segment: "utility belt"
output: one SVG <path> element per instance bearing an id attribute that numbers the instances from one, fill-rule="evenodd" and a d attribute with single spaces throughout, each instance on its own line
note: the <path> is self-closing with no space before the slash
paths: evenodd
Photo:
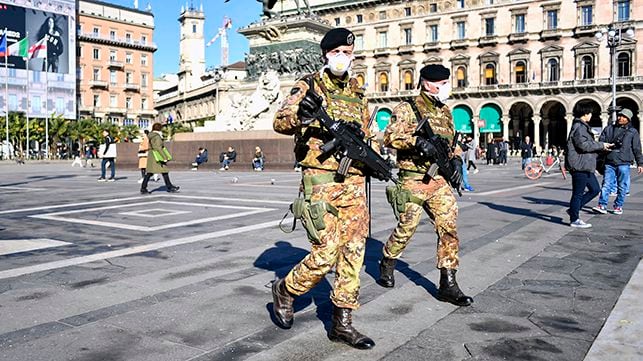
<path id="1" fill-rule="evenodd" d="M 424 200 L 418 197 L 414 196 L 410 190 L 403 188 L 402 183 L 404 178 L 414 178 L 423 177 L 425 173 L 407 170 L 400 170 L 399 174 L 401 181 L 395 185 L 386 187 L 386 193 L 387 199 L 393 210 L 396 219 L 399 220 L 400 214 L 405 212 L 407 203 L 413 203 L 423 207 Z"/>
<path id="2" fill-rule="evenodd" d="M 303 190 L 304 196 L 296 198 L 290 206 L 279 225 L 280 229 L 285 233 L 289 233 L 293 232 L 296 226 L 296 221 L 299 220 L 306 231 L 309 241 L 315 245 L 321 245 L 321 240 L 320 232 L 326 228 L 324 217 L 327 213 L 331 213 L 334 217 L 339 217 L 339 211 L 337 208 L 323 200 L 315 201 L 310 201 L 311 198 L 313 186 L 318 185 L 336 182 L 336 173 L 330 172 L 320 174 L 303 176 Z M 282 224 L 289 212 L 294 216 L 292 229 L 288 231 L 283 228 Z"/>

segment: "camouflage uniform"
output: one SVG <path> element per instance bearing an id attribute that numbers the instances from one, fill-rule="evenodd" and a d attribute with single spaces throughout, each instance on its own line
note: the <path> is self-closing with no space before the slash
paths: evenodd
<path id="1" fill-rule="evenodd" d="M 359 273 L 363 263 L 368 223 L 368 213 L 365 194 L 365 184 L 359 162 L 353 162 L 348 175 L 341 184 L 331 180 L 340 163 L 333 157 L 319 160 L 320 148 L 327 139 L 327 134 L 316 120 L 307 126 L 302 125 L 297 115 L 299 104 L 309 88 L 308 76 L 296 83 L 290 94 L 276 113 L 273 125 L 276 132 L 296 136 L 297 145 L 295 150 L 297 159 L 303 168 L 302 188 L 309 179 L 326 179 L 320 184 L 313 185 L 310 193 L 310 201 L 324 200 L 339 211 L 338 218 L 328 212 L 324 217 L 326 228 L 320 232 L 320 245 L 312 245 L 311 252 L 289 272 L 285 279 L 286 290 L 295 295 L 301 295 L 313 288 L 335 266 L 336 276 L 330 300 L 338 307 L 356 310 L 359 306 L 358 299 L 360 283 Z M 323 104 L 330 116 L 337 120 L 353 121 L 361 124 L 365 134 L 370 137 L 370 131 L 366 128 L 369 118 L 367 102 L 356 80 L 347 77 L 345 81 L 333 81 L 325 72 L 308 75 L 313 78 L 315 92 L 324 98 Z"/>
<path id="2" fill-rule="evenodd" d="M 422 163 L 419 155 L 415 148 L 416 138 L 413 134 L 418 124 L 418 120 L 411 106 L 406 102 L 402 102 L 393 109 L 394 119 L 385 131 L 384 140 L 386 146 L 397 149 L 397 158 L 400 169 L 400 180 L 403 188 L 410 191 L 412 195 L 422 201 L 422 206 L 412 202 L 407 203 L 404 212 L 400 214 L 399 222 L 387 241 L 383 251 L 384 257 L 391 259 L 398 259 L 417 229 L 422 213 L 422 207 L 426 210 L 434 225 L 438 236 L 437 255 L 437 268 L 457 269 L 459 261 L 458 256 L 459 243 L 456 226 L 458 211 L 457 203 L 448 183 L 443 177 L 439 176 L 427 183 L 422 181 L 430 163 Z M 422 117 L 428 117 L 430 125 L 435 133 L 446 138 L 451 142 L 455 134 L 453 122 L 450 110 L 447 106 L 438 103 L 423 93 L 414 100 Z M 462 152 L 458 148 L 457 153 Z"/>

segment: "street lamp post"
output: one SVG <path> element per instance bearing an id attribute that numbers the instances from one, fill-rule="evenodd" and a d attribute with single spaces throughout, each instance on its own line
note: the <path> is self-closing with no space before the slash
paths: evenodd
<path id="1" fill-rule="evenodd" d="M 634 35 L 634 31 L 630 28 L 624 29 L 616 24 L 610 24 L 608 29 L 603 29 L 595 34 L 596 40 L 601 41 L 605 36 L 607 41 L 607 47 L 610 51 L 611 91 L 611 106 L 609 110 L 610 111 L 612 123 L 615 124 L 617 112 L 616 103 L 616 90 L 617 68 L 617 61 L 616 50 L 622 43 L 623 37 L 632 38 Z"/>

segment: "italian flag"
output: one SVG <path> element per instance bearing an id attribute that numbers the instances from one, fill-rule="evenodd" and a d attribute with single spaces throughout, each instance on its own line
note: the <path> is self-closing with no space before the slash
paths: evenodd
<path id="1" fill-rule="evenodd" d="M 27 38 L 25 38 L 13 44 L 8 47 L 8 56 L 17 56 L 25 58 L 28 56 L 29 43 Z"/>
<path id="2" fill-rule="evenodd" d="M 29 58 L 46 58 L 47 56 L 47 44 L 46 37 L 45 37 L 39 41 L 28 49 L 28 52 Z"/>

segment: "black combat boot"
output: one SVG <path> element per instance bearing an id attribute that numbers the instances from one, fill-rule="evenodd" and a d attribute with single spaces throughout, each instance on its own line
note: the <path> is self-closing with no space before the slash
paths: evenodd
<path id="1" fill-rule="evenodd" d="M 284 279 L 278 279 L 273 282 L 272 288 L 273 302 L 273 312 L 279 326 L 288 329 L 292 327 L 294 310 L 293 309 L 293 302 L 294 300 L 291 294 L 286 290 Z"/>
<path id="2" fill-rule="evenodd" d="M 390 288 L 394 287 L 395 283 L 394 275 L 394 271 L 396 263 L 396 259 L 387 258 L 383 256 L 380 262 L 379 271 L 380 269 L 380 277 L 376 282 L 381 286 L 386 288 Z"/>
<path id="3" fill-rule="evenodd" d="M 331 341 L 337 342 L 341 342 L 358 349 L 372 349 L 375 345 L 374 341 L 370 338 L 360 333 L 352 327 L 352 320 L 351 309 L 334 306 L 332 318 L 332 328 L 329 333 L 328 336 Z"/>
<path id="4" fill-rule="evenodd" d="M 473 303 L 473 299 L 462 292 L 459 287 L 456 280 L 456 270 L 452 269 L 440 268 L 440 276 L 439 289 L 437 293 L 437 299 L 444 302 L 448 302 L 458 306 L 469 306 Z"/>

